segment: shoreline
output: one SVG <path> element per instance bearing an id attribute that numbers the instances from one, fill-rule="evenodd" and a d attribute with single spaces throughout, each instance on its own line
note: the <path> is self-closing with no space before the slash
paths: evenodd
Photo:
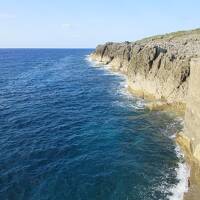
<path id="1" fill-rule="evenodd" d="M 200 195 L 200 191 L 199 193 L 197 189 L 200 188 L 200 184 L 198 188 L 195 177 L 196 171 L 196 165 L 194 165 L 188 157 L 189 157 L 186 151 L 184 151 L 183 146 L 182 144 L 177 141 L 177 134 L 179 133 L 175 133 L 176 135 L 174 141 L 174 142 L 179 150 L 176 150 L 177 157 L 180 159 L 183 157 L 185 164 L 183 167 L 183 163 L 179 163 L 179 167 L 175 169 L 177 172 L 177 177 L 181 175 L 179 170 L 185 170 L 185 177 L 181 178 L 184 179 L 186 178 L 185 182 L 180 182 L 184 180 L 180 180 L 182 179 L 178 178 L 180 181 L 176 186 L 178 188 L 184 189 L 183 190 L 180 195 L 174 192 L 173 195 L 169 197 L 169 200 L 179 199 L 190 200 L 197 200 Z M 119 73 L 125 76 L 127 84 L 127 89 L 130 94 L 134 96 L 139 97 L 148 101 L 150 102 L 145 105 L 146 109 L 147 108 L 151 111 L 165 111 L 169 113 L 174 113 L 178 116 L 176 117 L 181 117 L 181 119 L 183 119 L 185 111 L 185 104 L 178 104 L 168 103 L 167 101 L 156 99 L 153 95 L 149 93 L 144 91 L 134 90 L 129 84 L 126 74 L 121 71 L 116 69 L 111 65 L 101 62 L 94 60 L 91 55 L 88 55 L 87 58 L 89 62 L 93 62 L 97 66 L 101 67 L 101 65 L 106 66 L 108 71 L 109 70 Z M 181 165 L 182 169 L 179 169 Z M 171 188 L 172 191 L 175 188 Z M 200 174 L 200 169 L 199 171 L 199 176 Z M 196 192 L 192 191 L 195 190 Z"/>
<path id="2" fill-rule="evenodd" d="M 199 191 L 200 185 L 200 167 L 198 161 L 194 159 L 194 158 L 191 151 L 188 147 L 188 143 L 187 138 L 184 138 L 182 134 L 183 133 L 177 133 L 176 136 L 176 141 L 177 145 L 179 145 L 181 149 L 184 154 L 186 163 L 187 163 L 190 168 L 190 175 L 188 181 L 188 192 L 184 194 L 184 200 L 198 200 L 200 196 L 200 189 Z"/>

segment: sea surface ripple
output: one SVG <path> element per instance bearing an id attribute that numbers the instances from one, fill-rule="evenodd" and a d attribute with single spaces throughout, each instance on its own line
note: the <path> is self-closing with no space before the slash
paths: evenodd
<path id="1" fill-rule="evenodd" d="M 187 169 L 178 150 L 172 139 L 173 135 L 183 127 L 180 122 L 175 116 L 162 112 L 150 112 L 144 107 L 145 101 L 132 96 L 126 92 L 125 78 L 109 71 L 103 67 L 99 67 L 84 59 L 93 49 L 0 49 L 0 56 L 0 182 L 0 200 L 152 200 L 181 199 L 185 188 L 186 179 L 180 177 L 186 177 Z"/>

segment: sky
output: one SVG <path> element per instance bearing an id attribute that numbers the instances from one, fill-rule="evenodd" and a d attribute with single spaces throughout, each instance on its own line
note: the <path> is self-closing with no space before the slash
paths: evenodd
<path id="1" fill-rule="evenodd" d="M 181 30 L 200 28 L 200 0 L 0 0 L 0 48 L 93 48 L 97 45 L 109 41 L 119 42 L 124 41 L 134 41 L 149 36 Z"/>

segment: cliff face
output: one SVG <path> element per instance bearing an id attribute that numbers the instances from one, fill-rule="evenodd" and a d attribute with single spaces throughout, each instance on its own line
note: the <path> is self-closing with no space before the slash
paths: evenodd
<path id="1" fill-rule="evenodd" d="M 187 99 L 187 103 L 185 117 L 185 128 L 184 135 L 188 140 L 190 145 L 189 147 L 191 152 L 196 159 L 200 162 L 200 59 L 192 59 L 191 64 L 191 71 L 189 81 L 189 86 Z"/>
<path id="2" fill-rule="evenodd" d="M 184 32 L 179 32 L 153 37 L 134 42 L 114 43 L 109 42 L 103 45 L 97 46 L 95 52 L 91 54 L 91 58 L 96 61 L 111 65 L 114 70 L 118 70 L 126 74 L 128 78 L 129 87 L 136 92 L 143 94 L 151 94 L 157 99 L 165 100 L 169 103 L 186 103 L 186 99 L 188 88 L 188 78 L 190 74 L 190 59 L 196 57 L 200 57 L 200 29 Z"/>
<path id="3" fill-rule="evenodd" d="M 195 58 L 200 56 L 200 29 L 195 29 L 197 30 L 179 32 L 148 38 L 135 42 L 113 43 L 110 42 L 103 45 L 99 45 L 91 55 L 91 59 L 112 66 L 113 70 L 118 70 L 127 75 L 129 87 L 138 94 L 138 92 L 144 96 L 146 94 L 151 95 L 158 99 L 162 100 L 160 105 L 163 106 L 162 102 L 166 102 L 168 104 L 181 104 L 186 105 L 185 118 L 185 128 L 184 133 L 177 134 L 177 141 L 188 153 L 193 158 L 194 158 L 200 162 L 200 59 Z"/>
<path id="4" fill-rule="evenodd" d="M 200 138 L 200 58 L 196 58 L 191 60 L 190 69 L 190 74 L 188 84 L 188 93 L 186 99 L 185 125 L 184 130 L 184 131 L 178 134 L 177 135 L 177 141 L 181 146 L 186 153 L 187 160 L 189 161 L 191 169 L 190 176 L 190 187 L 189 192 L 185 195 L 184 199 L 187 200 L 199 200 L 200 194 Z"/>

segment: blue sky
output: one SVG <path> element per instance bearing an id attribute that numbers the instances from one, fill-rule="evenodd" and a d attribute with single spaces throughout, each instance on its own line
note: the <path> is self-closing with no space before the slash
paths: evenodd
<path id="1" fill-rule="evenodd" d="M 108 41 L 133 41 L 147 36 L 180 30 L 191 29 L 200 27 L 200 0 L 194 0 L 121 0 L 0 0 L 0 48 L 19 47 L 70 48 L 87 48 L 94 47 L 98 44 Z"/>

